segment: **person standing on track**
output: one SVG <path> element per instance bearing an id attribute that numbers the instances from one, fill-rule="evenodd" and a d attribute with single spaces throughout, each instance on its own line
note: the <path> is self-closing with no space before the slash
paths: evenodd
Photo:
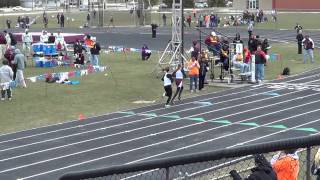
<path id="1" fill-rule="evenodd" d="M 308 36 L 310 35 L 306 35 L 304 39 L 303 38 L 302 42 L 304 46 L 303 61 L 304 65 L 306 63 L 307 57 L 308 56 L 310 56 L 311 60 L 311 63 L 314 63 L 314 51 L 313 53 L 314 47 L 314 41 Z"/>
<path id="2" fill-rule="evenodd" d="M 297 35 L 296 37 L 298 44 L 298 54 L 302 54 L 302 42 L 304 38 L 302 34 L 302 30 L 300 30 Z"/>
<path id="3" fill-rule="evenodd" d="M 163 77 L 162 76 L 162 80 L 164 83 L 164 88 L 165 92 L 164 92 L 163 96 L 167 96 L 168 98 L 166 102 L 165 107 L 170 107 L 171 98 L 172 94 L 172 83 L 173 81 L 172 74 L 169 73 L 169 67 L 167 67 L 164 69 L 165 73 Z"/>
<path id="4" fill-rule="evenodd" d="M 180 64 L 179 63 L 177 68 L 173 73 L 175 76 L 175 80 L 176 86 L 177 88 L 175 93 L 171 101 L 171 104 L 173 104 L 176 97 L 178 94 L 178 98 L 179 102 L 181 100 L 181 96 L 183 89 L 183 78 L 182 65 Z"/>

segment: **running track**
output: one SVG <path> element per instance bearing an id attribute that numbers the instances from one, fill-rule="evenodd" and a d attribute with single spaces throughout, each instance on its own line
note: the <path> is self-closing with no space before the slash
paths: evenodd
<path id="1" fill-rule="evenodd" d="M 299 89 L 283 87 L 273 90 L 269 84 L 259 86 L 255 85 L 241 88 L 231 89 L 221 92 L 209 94 L 185 100 L 168 109 L 163 108 L 163 105 L 155 105 L 121 112 L 117 112 L 87 119 L 80 121 L 75 121 L 0 136 L 0 179 L 8 180 L 15 179 L 31 179 L 44 180 L 57 179 L 66 172 L 92 169 L 115 165 L 130 163 L 184 154 L 232 147 L 247 144 L 251 144 L 295 137 L 312 135 L 320 132 L 320 89 L 308 88 Z M 319 69 L 317 69 L 276 82 L 286 82 L 291 84 L 304 83 L 304 85 L 320 85 Z"/>

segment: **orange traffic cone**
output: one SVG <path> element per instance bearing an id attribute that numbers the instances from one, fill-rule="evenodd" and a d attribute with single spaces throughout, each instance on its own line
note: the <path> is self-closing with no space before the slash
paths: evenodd
<path id="1" fill-rule="evenodd" d="M 282 75 L 280 73 L 277 77 L 277 80 L 283 80 L 284 79 Z"/>
<path id="2" fill-rule="evenodd" d="M 83 113 L 80 113 L 78 117 L 79 120 L 81 121 L 85 119 L 85 117 Z"/>

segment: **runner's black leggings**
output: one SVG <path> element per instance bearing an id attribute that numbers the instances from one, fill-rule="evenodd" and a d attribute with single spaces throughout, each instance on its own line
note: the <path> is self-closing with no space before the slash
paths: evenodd
<path id="1" fill-rule="evenodd" d="M 172 93 L 172 89 L 171 85 L 167 85 L 169 86 L 164 86 L 164 87 L 166 93 L 167 98 L 168 97 L 166 104 L 169 104 L 171 99 Z"/>
<path id="2" fill-rule="evenodd" d="M 182 90 L 183 92 L 183 86 L 181 87 L 177 87 L 177 89 L 171 101 L 172 103 L 178 94 L 179 94 L 178 98 L 180 101 Z"/>

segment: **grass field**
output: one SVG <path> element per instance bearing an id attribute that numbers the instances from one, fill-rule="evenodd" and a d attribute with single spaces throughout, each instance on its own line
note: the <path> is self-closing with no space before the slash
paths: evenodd
<path id="1" fill-rule="evenodd" d="M 103 73 L 98 73 L 78 78 L 80 85 L 49 84 L 42 82 L 33 83 L 27 80 L 28 89 L 14 89 L 12 102 L 7 101 L 1 102 L 0 115 L 0 133 L 10 132 L 62 122 L 68 120 L 78 119 L 79 114 L 82 113 L 87 117 L 130 108 L 141 106 L 141 104 L 134 104 L 133 101 L 142 100 L 152 101 L 156 99 L 156 103 L 162 103 L 166 100 L 160 97 L 163 91 L 162 82 L 151 74 L 159 57 L 158 53 L 153 55 L 151 61 L 140 61 L 140 54 L 134 53 L 125 54 L 121 53 L 114 53 L 110 54 L 103 54 L 100 59 L 103 65 L 106 65 L 112 70 L 107 72 L 107 76 Z M 297 73 L 319 65 L 318 57 L 318 53 L 315 53 L 316 63 L 312 65 L 308 64 L 302 64 L 302 57 L 296 55 L 296 49 L 295 44 L 273 44 L 272 52 L 281 54 L 281 61 L 270 62 L 267 66 L 266 71 L 266 79 L 274 79 L 282 71 L 283 67 L 290 67 L 292 73 Z M 71 70 L 67 67 L 63 67 L 51 69 L 36 68 L 29 65 L 25 72 L 25 77 L 29 77 L 49 72 L 63 72 Z M 200 94 L 216 91 L 221 89 L 214 87 L 210 87 L 201 93 L 191 94 L 186 90 L 183 97 L 188 97 Z"/>

